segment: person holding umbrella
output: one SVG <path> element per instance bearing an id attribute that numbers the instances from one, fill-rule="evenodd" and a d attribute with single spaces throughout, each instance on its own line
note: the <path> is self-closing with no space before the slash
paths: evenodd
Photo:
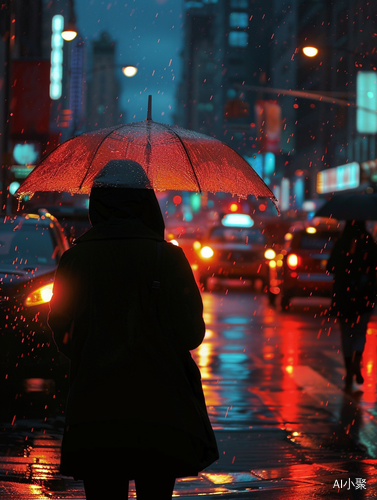
<path id="1" fill-rule="evenodd" d="M 344 390 L 351 391 L 354 375 L 358 384 L 362 384 L 364 380 L 361 371 L 361 362 L 366 340 L 367 326 L 376 301 L 376 279 L 377 257 L 377 246 L 367 228 L 364 220 L 348 220 L 341 236 L 335 243 L 327 264 L 327 271 L 334 274 L 334 280 L 331 313 L 339 319 L 343 354 L 346 372 Z"/>
<path id="2" fill-rule="evenodd" d="M 171 499 L 176 477 L 195 475 L 219 458 L 216 441 L 208 416 L 200 379 L 200 373 L 190 354 L 204 339 L 205 329 L 202 300 L 189 264 L 181 249 L 164 241 L 164 222 L 156 196 L 142 167 L 134 161 L 116 160 L 108 163 L 94 181 L 90 196 L 89 216 L 92 226 L 63 256 L 57 268 L 48 321 L 59 350 L 70 358 L 70 388 L 67 404 L 61 456 L 61 473 L 83 481 L 87 500 L 127 498 L 129 480 L 135 479 L 137 499 Z"/>

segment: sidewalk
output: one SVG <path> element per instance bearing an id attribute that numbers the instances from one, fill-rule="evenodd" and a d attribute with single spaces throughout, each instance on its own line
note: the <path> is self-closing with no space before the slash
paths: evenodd
<path id="1" fill-rule="evenodd" d="M 301 436 L 301 442 L 297 442 L 297 438 L 286 430 L 275 427 L 263 427 L 235 430 L 215 430 L 221 459 L 197 477 L 177 479 L 173 497 L 188 499 L 199 496 L 204 499 L 222 498 L 231 500 L 236 498 L 259 499 L 289 499 L 337 498 L 377 498 L 377 460 L 368 457 L 362 450 L 352 449 L 343 453 L 341 462 L 338 448 L 316 448 L 315 436 Z M 5 499 L 29 500 L 54 499 L 76 500 L 85 498 L 82 483 L 60 476 L 58 472 L 60 440 L 58 436 L 44 435 L 34 440 L 33 452 L 30 456 L 18 457 L 0 457 L 0 498 Z M 130 483 L 130 499 L 135 497 L 134 483 Z M 313 429 L 313 435 L 321 429 Z M 367 483 L 362 482 L 367 477 Z M 156 484 L 156 499 L 158 489 Z M 359 492 L 363 496 L 356 496 Z"/>

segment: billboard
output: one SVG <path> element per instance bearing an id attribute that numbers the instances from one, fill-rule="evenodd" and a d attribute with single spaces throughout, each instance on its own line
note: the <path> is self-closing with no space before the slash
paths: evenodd
<path id="1" fill-rule="evenodd" d="M 280 152 L 281 146 L 280 144 L 281 140 L 282 122 L 281 113 L 281 106 L 276 101 L 264 100 L 260 100 L 255 103 L 255 114 L 260 150 L 262 152 L 269 152 L 277 154 Z"/>
<path id="2" fill-rule="evenodd" d="M 11 112 L 10 134 L 11 138 L 24 140 L 40 138 L 49 135 L 50 107 L 49 87 L 50 83 L 50 60 L 13 60 L 12 65 L 11 92 L 10 112 Z"/>
<path id="3" fill-rule="evenodd" d="M 356 161 L 351 163 L 336 167 L 327 169 L 318 173 L 317 176 L 317 188 L 316 186 L 317 193 L 322 194 L 330 193 L 358 187 L 360 184 L 360 165 Z"/>

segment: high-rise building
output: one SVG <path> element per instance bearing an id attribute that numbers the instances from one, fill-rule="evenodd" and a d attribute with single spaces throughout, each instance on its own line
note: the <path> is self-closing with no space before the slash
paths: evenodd
<path id="1" fill-rule="evenodd" d="M 374 37 L 370 34 L 376 32 L 377 4 L 366 0 L 346 0 L 339 2 L 296 0 L 285 2 L 278 0 L 199 0 L 186 2 L 184 61 L 183 77 L 178 96 L 177 123 L 204 132 L 226 142 L 246 158 L 261 157 L 264 163 L 266 151 L 275 154 L 275 170 L 271 186 L 284 180 L 284 189 L 290 189 L 283 197 L 290 202 L 285 208 L 301 209 L 304 200 L 316 198 L 316 179 L 318 171 L 351 162 L 369 163 L 376 158 L 376 133 L 360 133 L 356 126 L 356 114 L 357 72 L 366 70 L 377 72 Z M 311 59 L 304 56 L 301 50 L 306 44 L 319 47 L 319 55 Z M 377 92 L 377 87 L 369 91 L 370 100 Z M 263 165 L 260 173 L 265 174 Z"/>
<path id="2" fill-rule="evenodd" d="M 184 42 L 183 57 L 184 62 L 182 82 L 178 93 L 177 120 L 181 125 L 216 137 L 227 142 L 244 154 L 251 153 L 251 141 L 256 135 L 249 123 L 255 123 L 253 103 L 260 95 L 247 95 L 242 86 L 258 85 L 267 78 L 268 66 L 268 52 L 267 48 L 270 28 L 268 22 L 264 32 L 255 28 L 261 24 L 269 0 L 265 0 L 263 11 L 254 0 L 204 0 L 200 1 L 186 1 L 185 6 Z"/>
<path id="3" fill-rule="evenodd" d="M 79 40 L 77 43 L 73 42 L 73 47 L 71 52 L 70 73 L 70 91 L 69 95 L 70 99 L 70 103 L 69 107 L 71 112 L 73 132 L 75 134 L 80 132 L 85 122 L 86 102 L 84 97 L 85 95 L 85 88 L 83 76 L 86 56 L 85 51 L 86 46 L 83 41 Z"/>
<path id="4" fill-rule="evenodd" d="M 86 113 L 87 119 L 86 130 L 91 130 L 113 126 L 122 123 L 122 114 L 119 107 L 119 83 L 116 76 L 115 53 L 115 43 L 106 32 L 103 32 L 98 40 L 93 41 L 92 46 L 92 68 L 87 74 L 88 80 Z"/>
<path id="5" fill-rule="evenodd" d="M 298 0 L 291 2 L 289 7 L 283 6 L 280 0 L 275 0 L 274 9 L 278 17 L 274 34 L 275 48 L 271 53 L 271 86 L 297 91 L 278 97 L 282 105 L 284 124 L 282 150 L 289 154 L 289 166 L 286 171 L 293 188 L 298 178 L 303 176 L 306 180 L 306 189 L 305 198 L 317 197 L 316 188 L 317 173 L 326 168 L 339 166 L 356 161 L 361 162 L 375 159 L 375 135 L 358 133 L 356 127 L 356 81 L 358 72 L 367 70 L 376 71 L 377 59 L 374 55 L 374 42 L 370 34 L 375 31 L 377 5 L 366 0 L 347 0 L 340 2 L 309 2 L 305 0 Z M 302 48 L 311 45 L 316 47 L 320 50 L 316 57 L 310 58 L 303 55 Z"/>

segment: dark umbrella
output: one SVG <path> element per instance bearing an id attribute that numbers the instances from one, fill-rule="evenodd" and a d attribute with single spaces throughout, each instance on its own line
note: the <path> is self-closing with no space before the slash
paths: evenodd
<path id="1" fill-rule="evenodd" d="M 151 99 L 149 99 L 148 116 L 146 121 L 120 125 L 83 134 L 70 139 L 59 146 L 42 160 L 20 186 L 17 192 L 19 198 L 32 194 L 37 191 L 54 191 L 86 194 L 90 193 L 93 181 L 110 160 L 131 160 L 140 164 L 145 171 L 150 182 L 150 187 L 157 191 L 172 190 L 227 192 L 244 198 L 250 195 L 269 198 L 277 202 L 273 193 L 255 171 L 240 155 L 227 145 L 214 138 L 175 126 L 171 126 L 155 122 L 151 118 Z"/>
<path id="2" fill-rule="evenodd" d="M 320 208 L 316 211 L 315 216 L 333 218 L 339 220 L 377 220 L 377 194 L 359 193 L 341 193 L 336 195 L 335 195 Z"/>

